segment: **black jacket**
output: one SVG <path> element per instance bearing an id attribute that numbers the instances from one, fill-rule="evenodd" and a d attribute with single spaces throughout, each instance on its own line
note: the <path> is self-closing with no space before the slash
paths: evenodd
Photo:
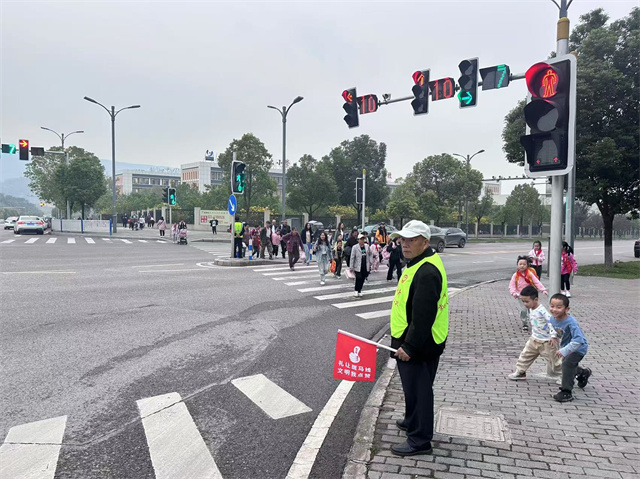
<path id="1" fill-rule="evenodd" d="M 391 263 L 396 263 L 402 261 L 404 258 L 402 251 L 402 246 L 398 244 L 395 245 L 395 249 L 391 243 L 385 247 L 390 254 L 389 261 Z"/>
<path id="2" fill-rule="evenodd" d="M 402 347 L 412 360 L 431 359 L 439 357 L 445 349 L 446 340 L 440 344 L 436 344 L 433 338 L 432 329 L 438 310 L 437 304 L 441 295 L 443 284 L 443 279 L 439 270 L 432 263 L 426 262 L 418 269 L 412 281 L 406 305 L 406 311 L 408 326 L 400 338 L 392 338 L 392 347 L 396 349 Z M 429 247 L 424 253 L 410 261 L 406 267 L 410 267 L 426 257 L 432 256 L 436 253 Z"/>
<path id="3" fill-rule="evenodd" d="M 284 225 L 283 223 L 280 227 L 281 232 L 281 236 L 285 236 L 287 234 L 291 233 L 291 227 L 288 225 Z"/>

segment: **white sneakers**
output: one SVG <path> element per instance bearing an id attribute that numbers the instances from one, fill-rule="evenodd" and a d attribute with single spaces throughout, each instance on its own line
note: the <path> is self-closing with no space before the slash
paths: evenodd
<path id="1" fill-rule="evenodd" d="M 565 294 L 567 298 L 568 297 L 571 297 L 571 294 L 569 290 L 567 290 Z"/>
<path id="2" fill-rule="evenodd" d="M 323 285 L 321 286 L 325 285 L 325 281 L 323 280 L 321 280 L 320 285 Z"/>
<path id="3" fill-rule="evenodd" d="M 354 297 L 359 297 L 359 293 L 357 291 L 355 292 L 354 293 Z"/>

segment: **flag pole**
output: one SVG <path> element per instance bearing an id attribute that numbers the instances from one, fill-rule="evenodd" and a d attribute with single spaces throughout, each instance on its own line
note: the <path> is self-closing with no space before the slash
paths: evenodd
<path id="1" fill-rule="evenodd" d="M 376 346 L 376 347 L 385 349 L 392 352 L 396 353 L 397 351 L 398 350 L 392 348 L 370 340 L 356 335 L 342 330 L 338 330 L 338 333 L 343 334 L 345 335 Z"/>

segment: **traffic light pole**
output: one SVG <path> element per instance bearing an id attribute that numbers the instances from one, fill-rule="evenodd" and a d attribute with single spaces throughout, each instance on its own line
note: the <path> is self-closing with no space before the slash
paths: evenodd
<path id="1" fill-rule="evenodd" d="M 548 271 L 549 275 L 549 290 L 550 294 L 560 293 L 561 289 L 562 235 L 562 223 L 564 183 L 564 176 L 557 175 L 552 177 L 552 191 L 551 210 Z M 568 6 L 566 0 L 562 0 L 562 6 L 560 9 L 560 18 L 557 23 L 557 55 L 563 55 L 569 52 L 568 44 L 569 32 L 569 20 L 566 16 Z M 570 144 L 568 148 L 575 148 L 575 145 Z"/>
<path id="2" fill-rule="evenodd" d="M 362 226 L 363 232 L 364 232 L 366 220 L 365 215 L 366 193 L 366 171 L 367 170 L 363 169 L 363 175 L 362 180 L 363 178 L 362 187 L 363 194 L 362 209 Z"/>

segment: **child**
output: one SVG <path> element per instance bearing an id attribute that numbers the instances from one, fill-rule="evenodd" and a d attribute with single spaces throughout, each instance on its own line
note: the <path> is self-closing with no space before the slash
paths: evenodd
<path id="1" fill-rule="evenodd" d="M 173 224 L 172 229 L 172 237 L 173 243 L 177 243 L 178 227 L 178 225 L 177 224 Z"/>
<path id="2" fill-rule="evenodd" d="M 529 331 L 529 314 L 527 309 L 523 303 L 519 299 L 521 291 L 527 286 L 531 285 L 548 296 L 548 292 L 536 276 L 534 271 L 529 266 L 529 259 L 525 256 L 519 256 L 517 259 L 517 270 L 512 277 L 510 281 L 509 288 L 510 293 L 516 300 L 520 308 L 520 318 L 522 322 L 522 331 Z"/>
<path id="3" fill-rule="evenodd" d="M 336 235 L 337 235 L 333 248 L 336 265 L 334 276 L 339 279 L 341 278 L 341 271 L 343 256 L 343 235 L 336 231 Z"/>
<path id="4" fill-rule="evenodd" d="M 281 240 L 280 229 L 276 229 L 276 231 L 271 234 L 271 241 L 273 248 L 273 254 L 277 259 L 278 255 L 278 245 L 280 244 Z"/>
<path id="5" fill-rule="evenodd" d="M 551 323 L 560 338 L 560 349 L 556 352 L 557 357 L 562 358 L 562 378 L 560 392 L 553 396 L 557 402 L 573 401 L 572 391 L 575 377 L 579 387 L 584 388 L 587 384 L 592 372 L 589 368 L 583 368 L 578 365 L 587 353 L 588 343 L 577 321 L 569 312 L 569 298 L 560 293 L 552 295 L 550 302 Z"/>
<path id="6" fill-rule="evenodd" d="M 531 261 L 532 266 L 536 273 L 538 278 L 541 278 L 542 272 L 542 265 L 545 259 L 545 256 L 540 241 L 534 241 L 533 248 L 528 255 Z"/>
<path id="7" fill-rule="evenodd" d="M 378 237 L 375 237 L 373 243 L 370 247 L 371 252 L 372 256 L 371 261 L 371 272 L 377 272 L 379 267 L 380 261 L 380 245 Z"/>
<path id="8" fill-rule="evenodd" d="M 571 297 L 570 290 L 570 277 L 572 272 L 577 274 L 578 266 L 573 255 L 573 251 L 570 245 L 565 241 L 563 241 L 562 246 L 561 280 L 561 294 L 563 294 L 567 297 Z"/>
<path id="9" fill-rule="evenodd" d="M 557 334 L 551 323 L 551 317 L 543 305 L 539 304 L 538 291 L 533 286 L 529 285 L 520 292 L 520 298 L 525 307 L 530 311 L 529 317 L 531 324 L 531 336 L 528 340 L 517 361 L 516 366 L 516 371 L 508 376 L 508 379 L 515 381 L 526 379 L 526 372 L 534 361 L 541 355 L 547 362 L 547 376 L 559 376 L 561 372 L 561 361 L 556 357 L 557 349 L 557 345 L 552 339 L 556 338 Z"/>

